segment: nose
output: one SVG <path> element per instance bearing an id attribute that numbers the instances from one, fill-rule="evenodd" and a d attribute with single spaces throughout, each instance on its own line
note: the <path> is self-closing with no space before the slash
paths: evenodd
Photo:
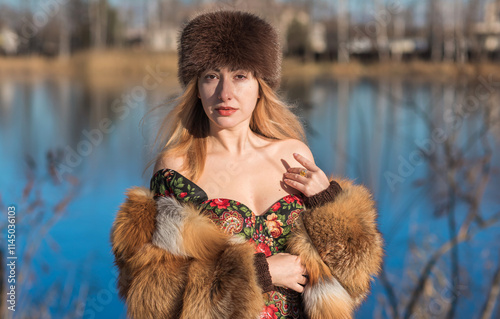
<path id="1" fill-rule="evenodd" d="M 222 76 L 218 84 L 218 99 L 222 101 L 227 101 L 232 99 L 233 97 L 234 89 L 234 85 L 230 78 Z"/>

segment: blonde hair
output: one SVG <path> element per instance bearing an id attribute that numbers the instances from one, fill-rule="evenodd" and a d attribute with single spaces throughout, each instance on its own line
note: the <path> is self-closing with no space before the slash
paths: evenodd
<path id="1" fill-rule="evenodd" d="M 158 132 L 155 142 L 159 141 L 162 148 L 155 160 L 159 162 L 164 156 L 171 157 L 183 157 L 190 160 L 184 161 L 182 169 L 190 180 L 197 181 L 204 169 L 207 150 L 207 138 L 210 126 L 209 120 L 198 97 L 197 79 L 195 76 L 187 85 L 182 95 L 177 98 L 174 102 L 175 107 L 170 111 L 163 121 Z M 273 89 L 264 81 L 258 78 L 260 96 L 252 115 L 250 122 L 250 129 L 257 134 L 268 138 L 280 140 L 287 139 L 296 139 L 306 142 L 304 130 L 298 118 L 291 110 L 290 106 L 282 102 Z"/>

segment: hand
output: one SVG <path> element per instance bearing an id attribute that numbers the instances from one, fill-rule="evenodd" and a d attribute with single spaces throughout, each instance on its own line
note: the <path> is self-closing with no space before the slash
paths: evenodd
<path id="1" fill-rule="evenodd" d="M 306 196 L 310 197 L 328 188 L 330 183 L 327 176 L 320 168 L 300 154 L 294 153 L 294 158 L 304 167 L 294 167 L 288 168 L 287 173 L 284 174 L 284 182 L 288 185 L 298 190 Z M 300 174 L 302 170 L 303 175 Z"/>
<path id="2" fill-rule="evenodd" d="M 298 292 L 302 293 L 306 284 L 308 283 L 307 272 L 305 268 L 302 264 L 300 258 L 297 256 L 285 253 L 280 253 L 267 258 L 269 269 L 272 279 L 272 283 L 276 286 L 281 286 L 289 288 Z"/>

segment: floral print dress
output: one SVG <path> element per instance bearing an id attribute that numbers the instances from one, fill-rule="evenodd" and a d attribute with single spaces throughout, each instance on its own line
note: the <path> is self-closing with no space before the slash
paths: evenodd
<path id="1" fill-rule="evenodd" d="M 156 196 L 172 196 L 181 202 L 190 202 L 195 204 L 215 223 L 226 232 L 242 237 L 254 244 L 256 253 L 262 252 L 268 257 L 278 253 L 285 252 L 286 243 L 293 229 L 295 221 L 304 208 L 301 197 L 293 195 L 288 195 L 275 202 L 264 214 L 257 216 L 245 205 L 237 201 L 223 198 L 209 199 L 203 189 L 176 171 L 169 169 L 162 169 L 154 174 L 151 180 L 150 188 Z M 302 318 L 301 294 L 289 289 L 279 287 L 265 294 L 265 306 L 261 313 L 260 318 L 278 319 L 283 318 Z"/>

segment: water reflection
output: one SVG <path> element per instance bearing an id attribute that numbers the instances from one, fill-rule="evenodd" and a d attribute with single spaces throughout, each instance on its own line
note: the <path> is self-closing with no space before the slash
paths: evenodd
<path id="1" fill-rule="evenodd" d="M 287 99 L 297 105 L 297 113 L 304 119 L 309 142 L 318 165 L 330 174 L 345 175 L 367 185 L 374 193 L 380 213 L 379 225 L 386 241 L 386 256 L 383 274 L 374 284 L 373 293 L 360 310 L 359 317 L 391 318 L 408 317 L 413 314 L 415 318 L 468 317 L 481 312 L 487 300 L 491 281 L 499 263 L 498 191 L 499 147 L 500 86 L 490 83 L 487 87 L 480 79 L 441 83 L 396 79 L 360 80 L 320 77 L 311 80 L 285 79 L 282 90 Z M 29 258 L 25 256 L 23 289 L 28 291 L 23 300 L 23 309 L 29 317 L 37 317 L 36 309 L 44 309 L 55 317 L 66 312 L 75 317 L 124 317 L 124 308 L 116 294 L 108 236 L 112 221 L 125 189 L 133 185 L 148 185 L 151 169 L 142 175 L 158 120 L 158 113 L 147 116 L 144 127 L 140 124 L 148 110 L 169 98 L 179 88 L 162 86 L 141 93 L 139 82 L 115 88 L 92 86 L 84 81 L 56 78 L 37 81 L 0 81 L 0 147 L 2 167 L 8 167 L 0 181 L 2 206 L 14 203 L 32 216 L 19 221 L 20 241 L 25 243 L 18 250 L 19 254 L 29 250 Z M 46 290 L 53 295 L 63 294 L 64 298 L 47 298 Z"/>

